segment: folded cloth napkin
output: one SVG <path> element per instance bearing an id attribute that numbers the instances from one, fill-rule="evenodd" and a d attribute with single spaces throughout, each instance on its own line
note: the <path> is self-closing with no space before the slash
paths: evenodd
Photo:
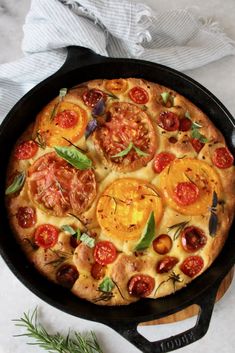
<path id="1" fill-rule="evenodd" d="M 196 9 L 185 9 L 162 12 L 155 12 L 149 7 L 143 4 L 127 0 L 32 0 L 31 7 L 24 26 L 24 36 L 22 46 L 25 56 L 18 61 L 1 65 L 0 70 L 0 121 L 19 98 L 23 96 L 29 89 L 59 69 L 66 59 L 66 47 L 70 45 L 77 45 L 87 47 L 102 55 L 114 57 L 120 57 L 137 58 L 163 64 L 182 71 L 195 68 L 235 53 L 235 48 L 234 44 L 219 27 L 215 21 L 199 19 Z"/>

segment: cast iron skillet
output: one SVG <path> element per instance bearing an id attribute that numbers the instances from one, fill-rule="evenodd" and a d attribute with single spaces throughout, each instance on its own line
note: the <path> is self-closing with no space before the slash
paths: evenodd
<path id="1" fill-rule="evenodd" d="M 4 189 L 7 164 L 10 152 L 16 140 L 25 129 L 29 123 L 33 121 L 37 112 L 54 97 L 58 95 L 59 88 L 70 87 L 82 82 L 98 78 L 138 77 L 170 87 L 185 96 L 205 112 L 224 135 L 230 149 L 234 153 L 235 145 L 232 141 L 232 135 L 235 125 L 234 119 L 222 104 L 207 90 L 195 81 L 183 74 L 167 67 L 140 60 L 107 58 L 97 55 L 89 49 L 77 47 L 69 47 L 66 61 L 59 71 L 36 86 L 29 92 L 14 106 L 5 119 L 0 128 L 1 173 L 0 178 L 0 222 L 1 226 L 0 245 L 1 254 L 13 273 L 34 293 L 48 303 L 68 313 L 78 317 L 103 323 L 111 327 L 142 351 L 147 353 L 171 351 L 189 344 L 199 339 L 206 333 L 208 329 L 218 287 L 222 280 L 235 262 L 235 221 L 233 224 L 228 238 L 222 251 L 211 267 L 189 285 L 175 294 L 158 300 L 145 299 L 125 307 L 100 307 L 78 298 L 73 295 L 67 290 L 49 281 L 39 274 L 28 262 L 14 239 L 7 220 L 6 210 L 4 204 Z M 137 332 L 137 324 L 170 315 L 192 304 L 200 305 L 200 311 L 196 325 L 192 328 L 180 334 L 155 342 L 150 342 Z"/>

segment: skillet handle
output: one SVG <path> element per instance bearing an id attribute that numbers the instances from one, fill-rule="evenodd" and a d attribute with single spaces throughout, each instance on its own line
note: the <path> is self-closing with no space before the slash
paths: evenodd
<path id="1" fill-rule="evenodd" d="M 108 58 L 105 57 L 95 53 L 95 52 L 90 49 L 84 47 L 78 46 L 68 46 L 67 49 L 67 56 L 65 61 L 61 68 L 54 74 L 56 75 L 60 75 L 67 72 L 80 67 L 96 63 L 104 63 Z"/>
<path id="2" fill-rule="evenodd" d="M 194 303 L 200 306 L 200 310 L 198 316 L 197 321 L 194 327 L 179 334 L 160 340 L 153 342 L 148 341 L 145 337 L 138 333 L 137 328 L 137 324 L 135 327 L 129 325 L 125 327 L 120 324 L 119 326 L 111 326 L 115 330 L 144 353 L 164 353 L 172 351 L 181 348 L 194 342 L 198 340 L 203 337 L 206 333 L 209 327 L 210 321 L 214 306 L 217 292 L 220 283 L 209 289 L 209 290 L 202 298 Z"/>

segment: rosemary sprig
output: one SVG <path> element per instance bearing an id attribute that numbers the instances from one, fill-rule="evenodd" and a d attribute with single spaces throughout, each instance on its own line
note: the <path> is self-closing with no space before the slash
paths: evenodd
<path id="1" fill-rule="evenodd" d="M 16 326 L 25 328 L 26 332 L 22 334 L 16 335 L 13 337 L 18 337 L 25 336 L 33 339 L 35 342 L 27 343 L 30 345 L 38 346 L 46 350 L 51 353 L 57 352 L 62 353 L 103 353 L 103 352 L 97 340 L 95 333 L 91 331 L 90 334 L 84 335 L 78 332 L 68 332 L 67 336 L 65 337 L 58 332 L 55 334 L 49 334 L 44 326 L 41 325 L 38 320 L 38 311 L 36 307 L 32 313 L 24 313 L 20 319 L 13 320 Z"/>
<path id="2" fill-rule="evenodd" d="M 174 231 L 173 240 L 176 240 L 179 236 L 181 232 L 186 226 L 189 222 L 190 221 L 183 221 L 185 222 L 181 222 L 173 225 L 169 227 L 168 228 L 168 232 Z"/>
<path id="3" fill-rule="evenodd" d="M 174 290 L 174 293 L 176 289 L 176 285 L 177 281 L 179 283 L 183 281 L 180 276 L 180 274 L 176 274 L 173 270 L 172 273 L 167 277 L 169 278 L 165 280 L 160 283 L 156 289 L 154 294 L 155 296 L 157 292 L 161 286 L 169 281 L 172 281 L 173 286 Z"/>
<path id="4" fill-rule="evenodd" d="M 46 142 L 43 137 L 38 130 L 36 133 L 36 138 L 35 136 L 34 140 L 39 147 L 43 149 L 47 148 L 46 147 Z"/>
<path id="5" fill-rule="evenodd" d="M 68 253 L 60 250 L 50 249 L 49 247 L 48 251 L 49 250 L 57 256 L 57 258 L 46 263 L 45 262 L 45 266 L 48 265 L 52 265 L 53 267 L 57 267 L 70 257 L 72 256 L 72 253 Z"/>

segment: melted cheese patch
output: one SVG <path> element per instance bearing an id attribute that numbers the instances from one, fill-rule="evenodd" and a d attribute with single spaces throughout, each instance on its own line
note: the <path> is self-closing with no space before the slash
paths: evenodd
<path id="1" fill-rule="evenodd" d="M 154 186 L 145 181 L 132 178 L 124 178 L 116 180 L 106 188 L 98 200 L 96 212 L 98 222 L 105 234 L 109 236 L 110 239 L 126 241 L 139 239 L 151 212 L 154 210 L 155 222 L 159 223 L 163 213 L 161 197 Z"/>

